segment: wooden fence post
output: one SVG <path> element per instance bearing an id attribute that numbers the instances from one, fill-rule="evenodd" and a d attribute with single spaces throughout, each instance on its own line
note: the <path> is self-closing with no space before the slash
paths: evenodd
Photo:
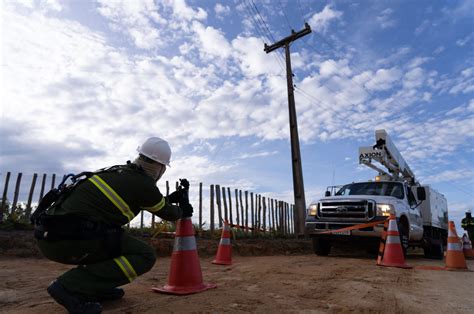
<path id="1" fill-rule="evenodd" d="M 229 204 L 229 216 L 230 224 L 233 224 L 233 220 L 232 207 L 231 192 L 229 186 L 227 189 Z"/>
<path id="2" fill-rule="evenodd" d="M 211 184 L 210 187 L 210 224 L 211 236 L 213 235 L 215 226 L 214 219 L 214 185 Z"/>
<path id="3" fill-rule="evenodd" d="M 240 204 L 241 220 L 241 225 L 245 225 L 244 214 L 244 209 L 242 196 L 242 192 L 243 191 L 239 190 L 239 198 Z"/>
<path id="4" fill-rule="evenodd" d="M 254 197 L 253 192 L 250 192 L 250 196 L 251 214 L 251 222 L 252 232 L 255 233 L 255 223 L 254 206 Z"/>
<path id="5" fill-rule="evenodd" d="M 11 209 L 11 213 L 14 213 L 16 210 L 16 208 L 18 200 L 19 193 L 21 181 L 22 175 L 22 173 L 18 173 L 16 184 L 15 188 L 13 201 Z"/>
<path id="6" fill-rule="evenodd" d="M 258 215 L 257 217 L 258 231 L 260 232 L 262 224 L 261 211 L 262 210 L 261 203 L 261 196 L 259 193 L 258 198 L 258 213 L 257 211 Z"/>
<path id="7" fill-rule="evenodd" d="M 199 185 L 199 229 L 201 232 L 203 228 L 202 221 L 202 182 L 200 182 Z"/>
<path id="8" fill-rule="evenodd" d="M 48 174 L 44 174 L 43 173 L 41 186 L 39 198 L 38 202 L 40 202 L 44 195 L 45 183 L 46 183 L 47 175 Z"/>
<path id="9" fill-rule="evenodd" d="M 8 191 L 9 182 L 11 174 L 12 173 L 8 172 L 7 173 L 5 180 L 5 184 L 2 196 L 2 199 L 0 211 L 0 222 L 4 221 L 3 220 L 4 212 L 6 212 L 7 193 Z"/>
<path id="10" fill-rule="evenodd" d="M 54 189 L 55 186 L 56 174 L 53 174 L 52 176 L 51 185 L 51 189 Z"/>
<path id="11" fill-rule="evenodd" d="M 266 232 L 266 198 L 264 197 L 262 198 L 263 212 L 263 231 Z"/>
<path id="12" fill-rule="evenodd" d="M 32 208 L 31 207 L 32 199 L 34 191 L 37 178 L 38 174 L 34 173 L 31 185 L 29 194 L 25 213 L 27 218 L 29 218 L 30 217 Z"/>
<path id="13" fill-rule="evenodd" d="M 220 189 L 220 185 L 216 185 L 216 199 L 218 214 L 219 223 L 219 227 L 222 228 L 222 211 L 221 204 Z"/>
<path id="14" fill-rule="evenodd" d="M 170 190 L 169 185 L 169 181 L 166 181 L 166 196 L 169 196 L 170 192 L 169 194 Z"/>
<path id="15" fill-rule="evenodd" d="M 222 187 L 222 197 L 224 209 L 224 220 L 228 222 L 228 210 L 226 196 L 226 188 L 224 187 Z"/>
<path id="16" fill-rule="evenodd" d="M 244 192 L 245 196 L 245 226 L 248 228 L 249 224 L 248 217 L 248 191 L 246 191 Z M 248 232 L 248 229 L 247 230 L 246 228 L 246 232 Z"/>
<path id="17" fill-rule="evenodd" d="M 235 197 L 236 213 L 236 221 L 237 225 L 240 225 L 240 219 L 239 208 L 239 204 L 238 191 L 239 190 L 235 189 Z"/>
<path id="18" fill-rule="evenodd" d="M 144 212 L 145 211 L 141 210 L 140 217 L 140 228 L 142 229 L 144 226 L 144 220 L 143 222 L 144 218 Z"/>

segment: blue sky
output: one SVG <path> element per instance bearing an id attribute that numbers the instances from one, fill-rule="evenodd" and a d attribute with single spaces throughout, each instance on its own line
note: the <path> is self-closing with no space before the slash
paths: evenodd
<path id="1" fill-rule="evenodd" d="M 2 2 L 2 35 L 0 168 L 3 182 L 6 171 L 22 172 L 28 177 L 35 172 L 60 174 L 104 167 L 134 158 L 136 147 L 148 136 L 161 136 L 169 141 L 173 150 L 172 166 L 162 179 L 174 181 L 177 177 L 189 177 L 193 183 L 216 184 L 249 190 L 293 202 L 286 82 L 282 52 L 263 53 L 263 45 L 290 35 L 290 29 L 301 30 L 308 21 L 314 32 L 292 44 L 291 49 L 307 205 L 321 196 L 326 186 L 374 178 L 375 173 L 358 165 L 358 146 L 373 145 L 375 129 L 386 129 L 421 182 L 432 186 L 447 196 L 451 217 L 458 223 L 465 210 L 474 207 L 474 48 L 474 1 L 338 1 L 330 2 L 301 0 L 175 1 L 104 1 L 19 0 Z"/>

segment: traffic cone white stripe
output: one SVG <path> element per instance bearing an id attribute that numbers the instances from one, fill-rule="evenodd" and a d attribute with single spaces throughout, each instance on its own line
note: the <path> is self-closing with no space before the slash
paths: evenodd
<path id="1" fill-rule="evenodd" d="M 231 245 L 231 241 L 230 238 L 221 238 L 220 243 L 220 245 Z"/>
<path id="2" fill-rule="evenodd" d="M 398 228 L 396 222 L 396 220 L 394 219 L 389 221 L 389 226 L 388 231 L 397 231 L 398 233 Z"/>
<path id="3" fill-rule="evenodd" d="M 400 238 L 396 236 L 388 236 L 386 240 L 386 244 L 400 244 L 401 242 L 400 243 Z"/>
<path id="4" fill-rule="evenodd" d="M 462 247 L 461 243 L 448 243 L 447 247 L 449 251 L 450 250 L 457 251 L 462 251 Z"/>
<path id="5" fill-rule="evenodd" d="M 183 237 L 176 237 L 175 240 L 174 247 L 174 251 L 187 251 L 196 250 L 197 248 L 195 238 L 194 236 L 187 236 Z"/>

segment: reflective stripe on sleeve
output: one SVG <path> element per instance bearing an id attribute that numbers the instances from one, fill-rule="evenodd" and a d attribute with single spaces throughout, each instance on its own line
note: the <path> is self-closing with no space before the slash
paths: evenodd
<path id="1" fill-rule="evenodd" d="M 130 282 L 131 282 L 138 277 L 134 269 L 131 265 L 127 258 L 125 256 L 121 256 L 117 258 L 114 258 L 114 260 L 119 267 Z"/>
<path id="2" fill-rule="evenodd" d="M 164 197 L 162 197 L 161 201 L 156 204 L 156 205 L 149 207 L 142 207 L 142 208 L 151 212 L 156 212 L 160 210 L 165 206 L 166 202 Z"/>
<path id="3" fill-rule="evenodd" d="M 136 216 L 130 209 L 128 205 L 110 186 L 102 179 L 97 175 L 95 175 L 88 179 L 108 198 L 121 212 L 127 219 L 128 222 L 132 220 Z"/>

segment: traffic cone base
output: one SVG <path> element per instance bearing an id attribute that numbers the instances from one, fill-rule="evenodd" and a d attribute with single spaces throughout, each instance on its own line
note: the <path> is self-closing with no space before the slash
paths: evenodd
<path id="1" fill-rule="evenodd" d="M 213 264 L 222 265 L 231 265 L 232 263 L 232 246 L 230 236 L 230 227 L 227 221 L 224 221 L 224 225 L 221 238 L 216 256 L 216 257 L 212 262 Z"/>
<path id="2" fill-rule="evenodd" d="M 152 291 L 162 293 L 178 295 L 186 295 L 200 292 L 217 287 L 215 284 L 209 284 L 203 283 L 202 274 L 194 235 L 194 231 L 190 217 L 184 219 L 178 220 L 176 230 L 176 235 L 173 252 L 172 254 L 170 270 L 168 278 L 168 284 L 162 287 L 156 287 L 152 288 Z"/>
<path id="3" fill-rule="evenodd" d="M 474 249 L 472 248 L 472 244 L 468 237 L 465 234 L 462 238 L 463 244 L 463 252 L 466 259 L 474 259 Z"/>
<path id="4" fill-rule="evenodd" d="M 444 267 L 448 270 L 468 270 L 466 262 L 463 251 L 463 246 L 456 232 L 454 222 L 449 220 L 448 238 L 447 242 L 446 267 Z"/>
<path id="5" fill-rule="evenodd" d="M 376 263 L 380 266 L 391 267 L 395 267 L 408 269 L 413 267 L 406 264 L 403 251 L 400 240 L 400 236 L 398 230 L 396 219 L 395 215 L 391 215 L 389 219 L 389 223 L 384 245 L 384 250 L 382 259 L 380 263 Z"/>

